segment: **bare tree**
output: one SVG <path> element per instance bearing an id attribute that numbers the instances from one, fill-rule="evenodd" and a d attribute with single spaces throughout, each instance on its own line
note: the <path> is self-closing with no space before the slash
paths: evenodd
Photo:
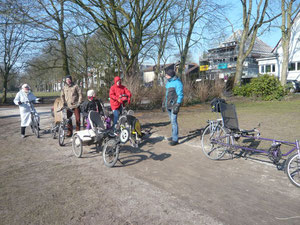
<path id="1" fill-rule="evenodd" d="M 73 24 L 66 19 L 71 19 L 74 17 L 65 14 L 69 11 L 67 5 L 68 0 L 38 0 L 36 1 L 30 1 L 25 5 L 24 3 L 23 5 L 19 4 L 19 9 L 22 14 L 25 15 L 27 21 L 31 23 L 36 35 L 31 38 L 35 38 L 37 42 L 45 42 L 54 41 L 58 43 L 60 55 L 61 55 L 61 64 L 63 72 L 62 77 L 70 74 L 67 47 L 67 40 L 68 36 L 74 28 Z"/>
<path id="2" fill-rule="evenodd" d="M 299 13 L 300 3 L 294 5 L 295 2 L 296 4 L 296 0 L 281 0 L 281 11 L 282 15 L 281 32 L 282 35 L 281 40 L 281 44 L 283 52 L 283 57 L 281 71 L 281 84 L 285 86 L 287 79 L 287 73 L 289 61 L 289 52 L 290 44 L 292 29 L 292 17 L 297 13 Z"/>
<path id="3" fill-rule="evenodd" d="M 179 49 L 180 59 L 180 64 L 178 70 L 179 75 L 182 76 L 183 74 L 189 50 L 192 46 L 196 45 L 200 40 L 204 38 L 204 31 L 207 26 L 212 30 L 212 25 L 220 22 L 222 18 L 221 12 L 226 8 L 212 1 L 206 0 L 186 0 L 182 2 L 179 0 L 178 5 L 179 10 L 182 9 L 178 14 L 180 17 L 179 21 L 174 28 L 175 39 Z M 194 31 L 198 23 L 202 23 L 197 28 L 197 32 Z"/>
<path id="4" fill-rule="evenodd" d="M 152 50 L 149 54 L 154 53 L 154 55 L 151 55 L 150 58 L 153 58 L 156 63 L 155 71 L 154 85 L 157 85 L 158 82 L 156 82 L 160 79 L 161 69 L 161 61 L 167 61 L 162 58 L 169 58 L 167 57 L 163 57 L 165 56 L 167 45 L 169 49 L 171 46 L 170 41 L 170 37 L 172 34 L 172 30 L 174 25 L 178 19 L 178 15 L 174 9 L 175 5 L 176 7 L 176 2 L 177 1 L 173 0 L 169 2 L 169 4 L 165 9 L 160 17 L 156 21 L 158 29 L 157 30 L 157 34 L 155 38 L 153 40 L 153 47 L 149 48 Z"/>
<path id="5" fill-rule="evenodd" d="M 30 59 L 26 61 L 25 74 L 22 79 L 27 83 L 30 84 L 33 89 L 43 91 L 53 91 L 55 86 L 59 83 L 62 83 L 61 68 L 62 68 L 61 63 L 60 51 L 57 48 L 57 42 L 48 42 L 41 50 L 38 55 L 36 55 Z"/>
<path id="6" fill-rule="evenodd" d="M 238 54 L 236 66 L 235 85 L 241 85 L 241 79 L 243 70 L 243 66 L 244 62 L 253 49 L 259 28 L 264 24 L 268 24 L 275 19 L 281 15 L 279 14 L 272 17 L 267 13 L 268 6 L 269 4 L 269 0 L 260 0 L 254 5 L 252 0 L 240 0 L 242 5 L 243 13 L 243 28 L 241 36 L 239 40 L 237 40 L 239 49 L 238 50 Z M 253 14 L 253 12 L 256 6 L 256 10 Z M 247 47 L 246 45 L 247 42 Z"/>
<path id="7" fill-rule="evenodd" d="M 0 75 L 3 81 L 3 92 L 2 103 L 5 103 L 7 100 L 7 91 L 8 83 L 13 76 L 14 73 L 12 73 L 13 70 L 20 66 L 19 61 L 28 45 L 28 41 L 26 35 L 26 27 L 24 23 L 20 23 L 16 21 L 10 15 L 16 14 L 16 9 L 14 5 L 11 1 L 8 0 L 0 3 L 1 12 L 0 17 L 0 55 L 1 59 L 0 66 Z"/>
<path id="8" fill-rule="evenodd" d="M 92 17 L 99 28 L 107 37 L 113 45 L 118 56 L 122 71 L 125 76 L 131 76 L 139 73 L 139 55 L 141 51 L 146 45 L 146 43 L 156 34 L 155 29 L 152 28 L 153 22 L 161 15 L 167 4 L 168 0 L 157 0 L 135 1 L 96 0 L 89 0 L 85 1 L 79 0 L 72 0 L 81 7 Z"/>

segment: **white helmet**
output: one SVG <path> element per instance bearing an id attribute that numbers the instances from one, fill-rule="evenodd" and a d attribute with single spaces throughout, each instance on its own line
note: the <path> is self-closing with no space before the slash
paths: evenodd
<path id="1" fill-rule="evenodd" d="M 94 90 L 90 90 L 87 92 L 87 96 L 90 97 L 95 95 L 95 91 Z"/>
<path id="2" fill-rule="evenodd" d="M 30 89 L 29 85 L 25 83 L 25 84 L 22 85 L 22 89 L 29 88 Z"/>

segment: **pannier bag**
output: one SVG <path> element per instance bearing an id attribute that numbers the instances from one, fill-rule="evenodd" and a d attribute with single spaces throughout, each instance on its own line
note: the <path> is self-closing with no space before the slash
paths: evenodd
<path id="1" fill-rule="evenodd" d="M 220 107 L 220 103 L 225 103 L 226 105 L 226 101 L 224 99 L 218 98 L 214 98 L 211 102 L 212 113 L 213 112 L 221 112 Z"/>

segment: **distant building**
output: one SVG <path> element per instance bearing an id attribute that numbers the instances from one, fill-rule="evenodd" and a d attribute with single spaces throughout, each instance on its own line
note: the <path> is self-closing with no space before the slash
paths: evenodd
<path id="1" fill-rule="evenodd" d="M 300 10 L 293 20 L 291 37 L 289 55 L 289 64 L 288 69 L 287 80 L 296 80 L 300 81 Z M 280 75 L 282 66 L 283 56 L 283 51 L 281 42 L 281 38 L 275 47 L 272 52 L 272 56 L 264 58 L 257 59 L 259 67 L 259 73 L 264 74 L 272 74 L 280 79 Z"/>
<path id="2" fill-rule="evenodd" d="M 222 43 L 216 48 L 209 49 L 207 54 L 204 58 L 200 59 L 200 70 L 204 76 L 208 79 L 216 79 L 218 78 L 223 79 L 227 77 L 235 75 L 236 69 L 236 65 L 239 47 L 237 39 L 239 40 L 243 31 L 239 30 Z M 263 57 L 272 56 L 272 48 L 258 38 L 256 38 L 255 43 L 253 49 L 249 55 L 246 59 L 243 66 L 242 79 L 257 77 L 258 73 L 258 64 L 256 60 Z M 249 44 L 248 40 L 246 43 L 246 49 Z"/>

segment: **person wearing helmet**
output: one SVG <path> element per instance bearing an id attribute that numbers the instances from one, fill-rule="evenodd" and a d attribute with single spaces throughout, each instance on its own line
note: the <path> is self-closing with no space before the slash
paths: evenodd
<path id="1" fill-rule="evenodd" d="M 19 106 L 20 111 L 21 123 L 21 137 L 24 138 L 25 138 L 25 128 L 31 124 L 31 111 L 30 104 L 27 103 L 34 102 L 34 104 L 37 100 L 36 96 L 30 91 L 30 88 L 28 84 L 23 84 L 20 91 L 17 93 L 14 99 L 14 103 Z"/>
<path id="2" fill-rule="evenodd" d="M 122 112 L 122 109 L 124 105 L 127 101 L 128 104 L 130 104 L 131 97 L 131 93 L 126 87 L 121 84 L 121 78 L 118 76 L 117 75 L 114 79 L 114 85 L 110 88 L 110 92 L 109 93 L 111 109 L 113 110 L 114 119 L 113 120 L 113 126 L 114 128 L 117 123 L 119 118 L 119 116 Z"/>
<path id="3" fill-rule="evenodd" d="M 81 106 L 81 112 L 83 113 L 83 117 L 85 118 L 87 123 L 86 128 L 87 129 L 91 129 L 90 121 L 88 119 L 88 115 L 90 111 L 94 111 L 99 112 L 100 115 L 103 116 L 104 116 L 104 113 L 103 104 L 101 100 L 96 99 L 96 95 L 94 90 L 89 90 L 87 93 L 87 100 L 84 101 Z"/>
<path id="4" fill-rule="evenodd" d="M 65 79 L 65 84 L 61 92 L 61 99 L 64 105 L 73 110 L 72 111 L 68 110 L 67 111 L 68 126 L 67 124 L 68 130 L 67 137 L 71 137 L 73 132 L 72 117 L 74 111 L 76 123 L 76 131 L 80 131 L 80 109 L 79 107 L 82 102 L 82 92 L 79 86 L 73 83 L 71 75 L 67 75 Z"/>

